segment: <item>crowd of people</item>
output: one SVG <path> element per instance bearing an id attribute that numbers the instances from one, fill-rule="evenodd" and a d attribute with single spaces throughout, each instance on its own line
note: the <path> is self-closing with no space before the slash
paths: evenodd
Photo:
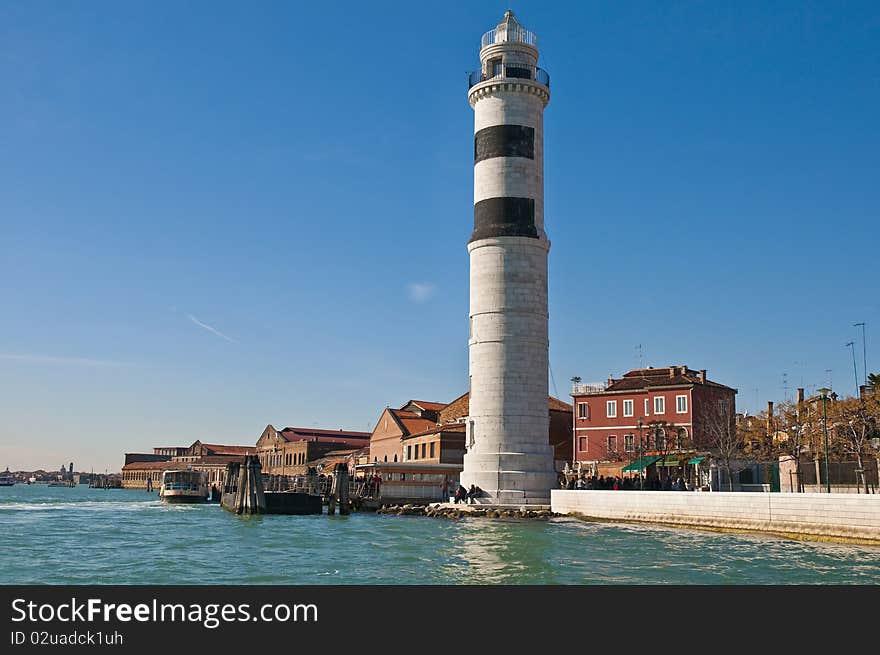
<path id="1" fill-rule="evenodd" d="M 578 490 L 636 490 L 673 491 L 691 491 L 692 488 L 685 479 L 679 476 L 675 478 L 669 475 L 661 477 L 647 477 L 642 484 L 638 476 L 589 476 L 583 474 L 579 476 L 567 477 L 561 474 L 559 483 L 561 489 Z"/>

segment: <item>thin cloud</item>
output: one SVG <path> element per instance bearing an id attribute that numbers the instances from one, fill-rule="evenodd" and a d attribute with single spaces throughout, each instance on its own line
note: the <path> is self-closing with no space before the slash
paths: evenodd
<path id="1" fill-rule="evenodd" d="M 65 365 L 95 367 L 110 367 L 122 365 L 123 362 L 108 360 L 103 360 L 87 358 L 43 355 L 0 353 L 0 360 L 15 361 L 27 363 L 57 365 Z"/>
<path id="2" fill-rule="evenodd" d="M 202 322 L 192 315 L 190 314 L 186 314 L 187 318 L 196 325 L 228 341 L 233 343 L 237 343 L 237 341 L 211 326 Z"/>
<path id="3" fill-rule="evenodd" d="M 434 295 L 435 289 L 434 285 L 427 283 L 410 283 L 408 286 L 409 296 L 412 301 L 420 303 L 425 302 L 431 298 Z"/>

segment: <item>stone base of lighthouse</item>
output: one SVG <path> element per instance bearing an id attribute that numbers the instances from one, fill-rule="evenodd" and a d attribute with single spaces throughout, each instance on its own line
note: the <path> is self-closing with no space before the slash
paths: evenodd
<path id="1" fill-rule="evenodd" d="M 470 393 L 466 451 L 461 481 L 464 486 L 477 485 L 484 493 L 479 502 L 503 505 L 545 505 L 549 503 L 550 491 L 556 484 L 552 449 L 549 444 L 548 373 L 547 258 L 550 243 L 544 238 L 497 237 L 472 241 L 469 245 L 471 268 L 470 334 L 469 348 Z"/>

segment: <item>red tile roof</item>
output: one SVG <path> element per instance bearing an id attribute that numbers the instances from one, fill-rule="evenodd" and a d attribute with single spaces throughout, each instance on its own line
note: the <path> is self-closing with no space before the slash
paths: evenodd
<path id="1" fill-rule="evenodd" d="M 157 462 L 134 462 L 127 464 L 122 467 L 122 471 L 131 470 L 167 470 L 186 469 L 190 463 L 184 462 L 161 461 Z"/>
<path id="2" fill-rule="evenodd" d="M 191 466 L 210 465 L 219 465 L 224 466 L 230 462 L 242 461 L 243 456 L 239 455 L 211 455 L 200 457 L 194 461 L 170 461 L 132 462 L 123 466 L 121 470 L 177 470 L 186 469 Z"/>
<path id="3" fill-rule="evenodd" d="M 435 421 L 423 418 L 414 413 L 396 409 L 389 409 L 390 412 L 402 427 L 402 430 L 405 436 L 426 430 L 437 425 Z"/>
<path id="4" fill-rule="evenodd" d="M 450 423 L 443 425 L 436 425 L 431 428 L 418 433 L 403 436 L 400 440 L 407 440 L 412 438 L 435 434 L 443 432 L 448 433 L 466 433 L 466 425 L 462 423 Z"/>
<path id="5" fill-rule="evenodd" d="M 560 411 L 572 411 L 572 405 L 552 396 L 548 396 L 548 409 Z M 466 416 L 469 410 L 469 392 L 466 392 L 445 406 L 448 407 L 456 403 L 461 402 L 461 416 Z M 457 416 L 452 418 L 458 418 Z"/>
<path id="6" fill-rule="evenodd" d="M 435 402 L 429 401 L 414 400 L 410 400 L 405 404 L 401 407 L 405 407 L 410 404 L 414 404 L 420 407 L 425 410 L 438 411 L 443 408 L 447 406 L 448 403 Z"/>
<path id="7" fill-rule="evenodd" d="M 371 433 L 345 430 L 330 430 L 311 428 L 286 427 L 282 430 L 278 430 L 278 434 L 288 442 L 303 441 L 313 441 L 321 443 L 339 443 L 356 447 L 360 447 L 370 440 Z"/>
<path id="8" fill-rule="evenodd" d="M 612 380 L 606 391 L 618 391 L 637 390 L 652 387 L 661 387 L 690 386 L 700 384 L 714 388 L 731 389 L 725 385 L 706 379 L 704 383 L 700 378 L 700 372 L 690 369 L 685 366 L 668 366 L 670 367 L 634 369 L 624 374 L 623 378 Z M 671 375 L 669 369 L 674 369 Z"/>
<path id="9" fill-rule="evenodd" d="M 211 451 L 215 455 L 235 455 L 256 454 L 256 446 L 234 446 L 218 444 L 212 444 L 202 443 L 201 445 L 206 449 Z"/>

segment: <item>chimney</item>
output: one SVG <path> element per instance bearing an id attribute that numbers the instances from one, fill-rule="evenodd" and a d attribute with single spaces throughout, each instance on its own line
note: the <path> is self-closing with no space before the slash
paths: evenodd
<path id="1" fill-rule="evenodd" d="M 768 401 L 767 406 L 767 423 L 766 428 L 768 434 L 772 433 L 772 425 L 774 404 L 773 401 Z"/>
<path id="2" fill-rule="evenodd" d="M 706 369 L 701 369 L 699 372 L 699 381 L 704 384 L 706 383 Z"/>
<path id="3" fill-rule="evenodd" d="M 805 396 L 804 392 L 804 388 L 797 388 L 797 401 L 798 405 L 804 403 Z"/>
<path id="4" fill-rule="evenodd" d="M 607 386 L 609 386 L 609 387 L 613 384 L 614 380 L 614 379 L 609 377 L 607 380 Z"/>
<path id="5" fill-rule="evenodd" d="M 669 377 L 674 379 L 676 371 L 676 367 L 674 366 L 670 366 L 669 369 Z"/>

